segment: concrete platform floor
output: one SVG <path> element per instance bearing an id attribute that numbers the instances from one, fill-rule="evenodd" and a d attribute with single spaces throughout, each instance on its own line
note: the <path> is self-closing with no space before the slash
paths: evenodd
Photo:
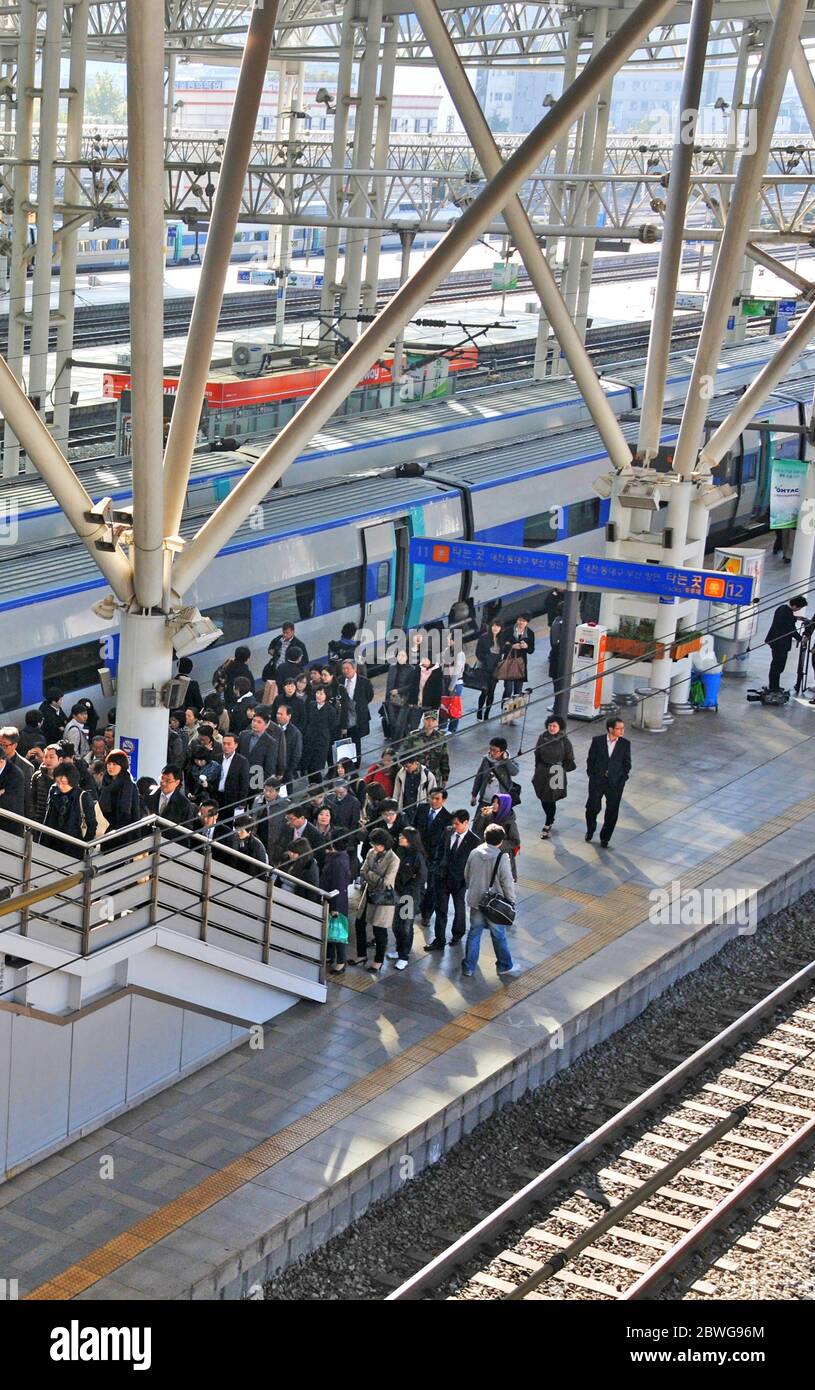
<path id="1" fill-rule="evenodd" d="M 510 942 L 518 973 L 498 981 L 490 941 L 484 939 L 479 972 L 463 979 L 460 947 L 425 956 L 419 930 L 410 969 L 398 974 L 389 963 L 378 978 L 351 969 L 323 1007 L 302 1002 L 267 1028 L 261 1046 L 246 1045 L 0 1187 L 0 1264 L 26 1297 L 111 1299 L 239 1296 L 272 1271 L 345 1224 L 444 1150 L 490 1110 L 535 1085 L 640 1011 L 659 992 L 741 929 L 717 924 L 703 897 L 695 920 L 664 925 L 654 918 L 652 891 L 676 881 L 682 894 L 720 887 L 755 896 L 758 917 L 794 899 L 815 881 L 815 706 L 797 702 L 775 711 L 745 702 L 745 686 L 764 682 L 767 649 L 750 658 L 750 679 L 724 681 L 720 711 L 679 718 L 662 736 L 632 730 L 633 771 L 610 852 L 584 842 L 585 753 L 597 725 L 571 724 L 578 765 L 549 843 L 538 839 L 542 818 L 530 787 L 531 755 L 548 703 L 533 704 L 524 727 L 506 729 L 511 751 L 521 748 L 519 912 Z M 452 741 L 451 805 L 468 803 L 470 780 L 489 736 L 470 714 Z M 787 571 L 770 557 L 764 592 L 784 583 Z M 543 681 L 547 643 L 543 638 L 531 670 L 531 683 Z"/>

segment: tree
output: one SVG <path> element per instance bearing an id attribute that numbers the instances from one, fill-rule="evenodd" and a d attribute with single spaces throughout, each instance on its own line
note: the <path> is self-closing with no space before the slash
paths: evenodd
<path id="1" fill-rule="evenodd" d="M 108 124 L 124 124 L 126 117 L 126 100 L 123 86 L 108 73 L 101 71 L 87 87 L 85 99 L 85 118 Z"/>

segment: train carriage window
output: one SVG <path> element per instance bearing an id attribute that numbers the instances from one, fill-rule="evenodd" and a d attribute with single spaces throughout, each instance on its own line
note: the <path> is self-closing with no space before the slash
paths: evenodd
<path id="1" fill-rule="evenodd" d="M 389 559 L 378 564 L 376 578 L 376 597 L 381 598 L 386 597 L 390 592 L 391 563 Z"/>
<path id="2" fill-rule="evenodd" d="M 331 576 L 330 585 L 330 603 L 332 611 L 360 605 L 362 596 L 364 570 L 362 566 L 357 566 Z"/>
<path id="3" fill-rule="evenodd" d="M 557 521 L 559 509 L 553 506 L 551 509 L 528 518 L 524 522 L 523 537 L 522 545 L 526 548 L 535 548 L 551 543 L 557 539 Z"/>
<path id="4" fill-rule="evenodd" d="M 53 686 L 59 686 L 65 693 L 98 685 L 98 671 L 103 662 L 100 652 L 100 641 L 99 639 L 46 655 L 43 662 L 43 683 L 44 691 Z"/>
<path id="5" fill-rule="evenodd" d="M 268 631 L 276 631 L 287 621 L 296 623 L 313 617 L 315 604 L 315 581 L 308 580 L 271 591 L 268 596 Z"/>
<path id="6" fill-rule="evenodd" d="M 0 711 L 4 712 L 19 708 L 22 702 L 21 679 L 21 668 L 19 663 L 0 667 Z"/>
<path id="7" fill-rule="evenodd" d="M 567 525 L 566 534 L 568 538 L 596 529 L 600 526 L 600 498 L 598 497 L 581 502 L 570 504 L 567 510 Z"/>
<path id="8" fill-rule="evenodd" d="M 755 480 L 757 476 L 759 454 L 757 450 L 744 455 L 742 461 L 741 480 L 742 484 Z"/>
<path id="9" fill-rule="evenodd" d="M 251 627 L 251 599 L 247 598 L 236 600 L 205 610 L 203 616 L 210 618 L 223 633 L 222 638 L 212 644 L 207 650 L 212 650 L 222 645 L 232 644 L 250 636 Z"/>

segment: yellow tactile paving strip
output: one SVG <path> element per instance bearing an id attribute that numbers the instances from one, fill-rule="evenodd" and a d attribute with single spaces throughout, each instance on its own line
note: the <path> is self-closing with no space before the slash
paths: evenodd
<path id="1" fill-rule="evenodd" d="M 29 1300 L 71 1300 L 238 1189 L 328 1129 L 456 1045 L 642 922 L 649 891 L 644 885 L 622 884 L 598 900 L 550 885 L 552 891 L 589 905 L 569 919 L 573 924 L 589 926 L 591 933 L 497 989 L 494 993 L 352 1085 L 343 1092 L 287 1126 L 104 1245 L 26 1295 Z M 810 797 L 681 874 L 683 891 L 698 885 L 719 871 L 726 869 L 815 811 L 815 796 Z"/>

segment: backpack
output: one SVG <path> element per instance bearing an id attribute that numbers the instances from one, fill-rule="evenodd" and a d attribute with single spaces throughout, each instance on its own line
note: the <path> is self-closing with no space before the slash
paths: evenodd
<path id="1" fill-rule="evenodd" d="M 766 688 L 759 690 L 748 690 L 746 697 L 749 702 L 759 702 L 764 706 L 781 706 L 787 703 L 790 697 L 788 690 L 773 691 Z"/>

